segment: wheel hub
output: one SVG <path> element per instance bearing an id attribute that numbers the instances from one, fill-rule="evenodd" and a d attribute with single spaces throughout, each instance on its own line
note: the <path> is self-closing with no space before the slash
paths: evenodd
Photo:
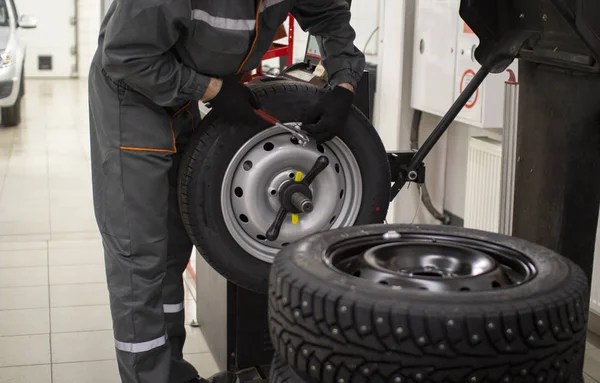
<path id="1" fill-rule="evenodd" d="M 279 201 L 281 206 L 288 212 L 297 214 L 302 213 L 309 213 L 314 209 L 314 205 L 312 201 L 312 192 L 309 186 L 301 182 L 287 181 L 281 185 L 279 195 Z"/>
<path id="2" fill-rule="evenodd" d="M 272 262 L 273 258 L 282 247 L 310 234 L 338 227 L 346 227 L 354 224 L 360 208 L 362 193 L 362 181 L 357 163 L 347 146 L 337 138 L 322 146 L 312 141 L 303 147 L 287 132 L 274 127 L 257 134 L 239 149 L 226 170 L 221 191 L 221 200 L 223 215 L 230 234 L 242 248 L 255 257 L 267 262 Z M 297 173 L 306 174 L 321 156 L 327 157 L 329 164 L 308 187 L 294 181 Z M 282 206 L 289 212 L 300 214 L 298 224 L 293 224 L 291 214 L 286 216 L 276 241 L 267 240 L 268 231 Z"/>

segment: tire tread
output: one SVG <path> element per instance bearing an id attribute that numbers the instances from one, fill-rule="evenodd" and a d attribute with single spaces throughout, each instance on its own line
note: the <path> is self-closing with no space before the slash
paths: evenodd
<path id="1" fill-rule="evenodd" d="M 507 376 L 511 382 L 568 382 L 581 379 L 573 376 L 583 362 L 588 305 L 586 300 L 588 285 L 584 274 L 577 268 L 561 291 L 508 304 L 489 305 L 479 308 L 458 305 L 454 312 L 414 302 L 346 302 L 347 297 L 315 279 L 308 284 L 289 260 L 273 264 L 269 302 L 271 334 L 277 354 L 294 369 L 307 374 L 311 372 L 306 356 L 314 357 L 318 375 L 323 383 L 333 383 L 343 379 L 347 382 L 369 381 L 394 382 L 399 378 L 404 382 L 503 382 Z M 421 366 L 416 369 L 399 369 L 395 367 L 402 364 Z M 326 374 L 325 367 L 328 363 L 336 373 Z M 299 294 L 302 298 L 301 302 L 293 298 Z M 317 309 L 322 306 L 323 316 Z"/>

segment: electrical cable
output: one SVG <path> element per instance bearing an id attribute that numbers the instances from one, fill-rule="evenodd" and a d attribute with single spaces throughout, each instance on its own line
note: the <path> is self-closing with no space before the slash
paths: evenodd
<path id="1" fill-rule="evenodd" d="M 445 225 L 449 225 L 451 221 L 450 216 L 437 210 L 433 204 L 432 200 L 427 188 L 425 182 L 420 189 L 420 202 L 423 202 L 426 208 L 433 217 L 440 222 Z M 411 150 L 418 150 L 419 146 L 418 142 L 419 140 L 419 131 L 421 124 L 422 115 L 422 111 L 416 109 L 413 116 L 411 127 L 410 140 L 410 146 Z"/>
<path id="2" fill-rule="evenodd" d="M 366 50 L 371 40 L 378 31 L 379 29 L 379 27 L 377 27 L 371 34 L 366 42 L 362 52 L 366 54 Z"/>
<path id="3" fill-rule="evenodd" d="M 419 200 L 415 214 L 410 224 L 413 225 L 416 220 L 421 207 L 423 198 L 423 194 L 424 184 L 418 186 L 419 190 Z"/>

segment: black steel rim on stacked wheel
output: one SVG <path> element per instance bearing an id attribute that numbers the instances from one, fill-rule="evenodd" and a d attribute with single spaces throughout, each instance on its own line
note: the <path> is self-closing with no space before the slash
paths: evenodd
<path id="1" fill-rule="evenodd" d="M 271 337 L 276 350 L 271 379 L 273 383 L 313 382 L 336 383 L 372 382 L 416 383 L 537 382 L 581 382 L 582 377 L 589 290 L 587 279 L 580 268 L 565 258 L 547 249 L 516 238 L 454 227 L 386 225 L 372 225 L 335 230 L 310 236 L 287 247 L 276 258 L 271 271 L 269 298 L 269 314 Z"/>

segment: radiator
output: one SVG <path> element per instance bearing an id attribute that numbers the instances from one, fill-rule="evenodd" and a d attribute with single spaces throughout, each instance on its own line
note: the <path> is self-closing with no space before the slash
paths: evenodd
<path id="1" fill-rule="evenodd" d="M 492 232 L 499 232 L 500 214 L 500 201 L 502 169 L 502 142 L 485 137 L 470 137 L 468 148 L 467 179 L 466 183 L 464 227 Z"/>

